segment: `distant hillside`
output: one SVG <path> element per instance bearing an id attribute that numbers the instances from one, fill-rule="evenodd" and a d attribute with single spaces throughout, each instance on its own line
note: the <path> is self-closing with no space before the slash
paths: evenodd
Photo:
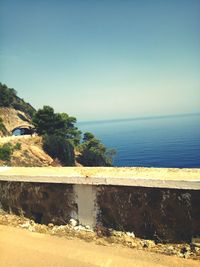
<path id="1" fill-rule="evenodd" d="M 36 111 L 31 105 L 19 97 L 14 89 L 8 87 L 4 84 L 0 83 L 0 166 L 4 165 L 15 166 L 81 166 L 112 166 L 112 158 L 115 153 L 115 151 L 111 149 L 107 149 L 106 146 L 91 133 L 87 132 L 83 134 L 76 126 L 76 118 L 65 113 L 56 113 L 52 107 L 43 105 L 43 108 Z M 17 137 L 12 135 L 12 131 L 19 128 L 23 129 L 22 136 Z M 32 131 L 24 131 L 27 129 L 34 128 L 34 136 Z"/>
<path id="2" fill-rule="evenodd" d="M 45 152 L 43 148 L 43 141 L 41 136 L 15 136 L 11 136 L 13 129 L 19 126 L 24 125 L 28 126 L 32 125 L 32 116 L 35 110 L 29 103 L 27 103 L 22 99 L 17 96 L 15 90 L 7 87 L 8 86 L 0 84 L 0 166 L 20 166 L 33 167 L 58 166 L 62 166 L 60 162 L 56 159 L 54 159 Z"/>
<path id="3" fill-rule="evenodd" d="M 58 161 L 51 158 L 43 149 L 43 142 L 42 137 L 38 136 L 11 136 L 13 129 L 19 126 L 24 125 L 28 126 L 32 125 L 32 117 L 35 110 L 29 103 L 27 103 L 22 99 L 18 97 L 16 91 L 0 83 L 0 166 L 26 166 L 33 167 L 58 166 L 62 166 Z"/>
<path id="4" fill-rule="evenodd" d="M 5 85 L 1 83 L 0 84 L 0 137 L 11 135 L 11 131 L 16 127 L 22 125 L 30 125 L 31 119 L 33 115 L 33 114 L 36 110 L 28 103 L 24 101 L 24 100 L 17 96 L 17 92 L 13 89 L 9 88 Z"/>
<path id="5" fill-rule="evenodd" d="M 8 165 L 11 166 L 38 166 L 42 167 L 47 166 L 60 166 L 60 164 L 54 161 L 48 154 L 44 152 L 43 147 L 42 138 L 37 136 L 32 137 L 30 136 L 21 136 L 17 137 L 11 136 L 12 130 L 17 127 L 23 125 L 30 126 L 32 116 L 35 110 L 29 103 L 27 103 L 22 99 L 18 97 L 16 91 L 0 83 L 0 166 Z"/>
<path id="6" fill-rule="evenodd" d="M 0 107 L 13 108 L 17 110 L 19 110 L 27 114 L 31 117 L 35 111 L 35 109 L 28 103 L 24 101 L 24 100 L 17 96 L 17 92 L 13 89 L 12 88 L 8 88 L 5 84 L 0 83 Z"/>

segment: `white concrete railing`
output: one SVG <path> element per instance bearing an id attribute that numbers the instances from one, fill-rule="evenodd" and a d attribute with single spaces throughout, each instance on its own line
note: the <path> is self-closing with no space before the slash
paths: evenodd
<path id="1" fill-rule="evenodd" d="M 122 168 L 114 167 L 0 167 L 0 181 L 7 181 L 30 182 L 53 183 L 73 184 L 80 185 L 110 185 L 131 186 L 163 188 L 185 189 L 200 190 L 200 169 L 187 169 L 165 168 L 160 168 L 126 167 Z"/>

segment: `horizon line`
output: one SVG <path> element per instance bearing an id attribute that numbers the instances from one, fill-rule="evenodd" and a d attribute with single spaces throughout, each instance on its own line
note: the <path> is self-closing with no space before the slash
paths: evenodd
<path id="1" fill-rule="evenodd" d="M 143 116 L 133 117 L 125 118 L 115 119 L 97 120 L 88 120 L 78 121 L 77 124 L 82 123 L 80 124 L 91 123 L 105 123 L 114 122 L 123 121 L 140 120 L 158 119 L 164 118 L 177 117 L 182 117 L 191 116 L 200 115 L 200 112 L 197 112 L 193 113 L 187 113 L 173 114 L 159 115 Z"/>

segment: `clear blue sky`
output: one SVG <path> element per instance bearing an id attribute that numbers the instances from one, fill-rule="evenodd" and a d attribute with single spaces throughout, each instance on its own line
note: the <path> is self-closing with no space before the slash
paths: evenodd
<path id="1" fill-rule="evenodd" d="M 103 0 L 99 1 L 91 0 L 16 0 L 0 0 L 0 81 L 17 90 L 19 95 L 31 103 L 37 108 L 41 107 L 45 104 L 53 106 L 57 112 L 63 111 L 75 116 L 80 120 L 106 119 L 142 116 L 200 112 L 200 0 L 194 0 L 112 0 Z"/>

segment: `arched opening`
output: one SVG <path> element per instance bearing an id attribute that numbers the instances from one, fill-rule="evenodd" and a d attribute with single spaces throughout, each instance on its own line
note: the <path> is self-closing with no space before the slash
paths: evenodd
<path id="1" fill-rule="evenodd" d="M 33 127 L 29 126 L 28 126 L 24 125 L 26 126 L 19 126 L 13 129 L 12 131 L 12 135 L 14 136 L 27 135 L 31 135 L 35 133 L 33 132 L 35 132 Z"/>

